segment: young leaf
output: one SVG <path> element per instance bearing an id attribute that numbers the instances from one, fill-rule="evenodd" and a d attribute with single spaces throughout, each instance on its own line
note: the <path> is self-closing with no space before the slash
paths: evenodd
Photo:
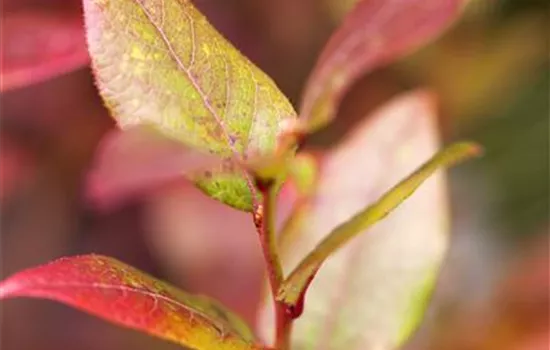
<path id="1" fill-rule="evenodd" d="M 130 197 L 142 194 L 147 191 L 168 181 L 180 179 L 185 176 L 191 177 L 197 172 L 216 167 L 221 164 L 221 160 L 215 156 L 191 149 L 180 143 L 165 137 L 152 128 L 143 125 L 134 127 L 124 131 L 114 130 L 107 135 L 101 143 L 96 160 L 89 176 L 87 190 L 90 198 L 103 208 L 110 208 L 119 204 Z"/>
<path id="2" fill-rule="evenodd" d="M 459 162 L 479 154 L 480 150 L 479 146 L 473 143 L 465 142 L 455 144 L 438 153 L 421 167 L 382 196 L 373 204 L 360 211 L 347 221 L 336 227 L 300 264 L 291 274 L 282 286 L 280 291 L 279 298 L 289 304 L 296 304 L 304 288 L 309 282 L 321 265 L 327 258 L 350 240 L 382 219 L 401 204 L 405 200 L 427 179 L 438 169 L 444 167 L 449 167 Z"/>
<path id="3" fill-rule="evenodd" d="M 305 297 L 305 305 L 296 304 L 295 312 L 299 313 L 300 306 L 304 306 L 303 313 L 296 321 L 293 342 L 300 349 L 394 349 L 410 335 L 420 320 L 447 246 L 447 207 L 443 174 L 438 172 L 426 181 L 423 186 L 389 216 L 330 256 L 316 274 Z M 438 149 L 435 113 L 430 95 L 420 91 L 397 97 L 372 115 L 341 145 L 322 159 L 318 191 L 310 200 L 309 211 L 304 214 L 301 230 L 286 243 L 282 255 L 285 268 L 291 270 L 332 230 L 347 221 L 414 170 Z M 296 302 L 303 287 L 302 272 L 299 267 L 285 283 L 280 296 L 291 304 Z M 262 316 L 262 327 L 270 324 L 268 308 Z"/>
<path id="4" fill-rule="evenodd" d="M 294 183 L 301 196 L 310 196 L 316 187 L 318 178 L 318 164 L 315 155 L 303 152 L 297 155 L 290 164 L 289 168 L 290 178 Z"/>
<path id="5" fill-rule="evenodd" d="M 41 82 L 84 66 L 89 63 L 89 56 L 86 47 L 83 23 L 79 16 L 73 16 L 69 14 L 47 13 L 34 13 L 27 11 L 26 12 L 2 13 L 2 38 L 0 46 L 1 60 L 1 68 L 0 91 L 10 90 Z"/>
<path id="6" fill-rule="evenodd" d="M 0 299 L 19 297 L 44 298 L 67 304 L 119 325 L 138 330 L 169 341 L 196 349 L 261 349 L 260 345 L 254 345 L 251 332 L 238 318 L 212 301 L 203 297 L 189 295 L 112 258 L 96 255 L 84 255 L 74 257 L 62 258 L 48 264 L 17 273 L 0 283 Z"/>
<path id="7" fill-rule="evenodd" d="M 242 55 L 208 23 L 207 19 L 187 0 L 84 0 L 88 43 L 96 78 L 101 94 L 122 128 L 145 123 L 152 124 L 165 135 L 191 146 L 234 161 L 261 155 L 270 155 L 275 151 L 277 137 L 283 129 L 283 121 L 295 118 L 295 113 L 291 105 L 272 80 Z M 256 195 L 248 175 L 238 166 L 233 174 L 219 176 L 214 169 L 212 177 L 204 176 L 197 180 L 197 184 L 213 197 L 239 209 L 250 211 Z"/>
<path id="8" fill-rule="evenodd" d="M 457 15 L 465 0 L 360 0 L 347 16 L 344 22 L 332 36 L 321 54 L 307 82 L 300 109 L 300 114 L 304 121 L 306 130 L 315 130 L 325 125 L 334 117 L 340 101 L 349 87 L 362 75 L 412 52 L 433 39 L 447 27 Z"/>
<path id="9" fill-rule="evenodd" d="M 317 154 L 302 152 L 297 154 L 291 163 L 289 171 L 289 180 L 280 199 L 285 200 L 289 203 L 288 199 L 292 199 L 291 211 L 284 222 L 279 232 L 278 241 L 280 251 L 285 252 L 288 244 L 292 244 L 293 236 L 299 233 L 303 220 L 307 219 L 307 215 L 309 210 L 309 199 L 314 194 L 318 184 L 319 176 L 319 157 Z"/>

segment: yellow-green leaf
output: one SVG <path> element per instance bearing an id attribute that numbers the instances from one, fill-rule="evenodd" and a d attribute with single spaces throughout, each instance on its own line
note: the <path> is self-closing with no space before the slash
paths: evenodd
<path id="1" fill-rule="evenodd" d="M 295 118 L 295 112 L 287 99 L 278 89 L 274 82 L 227 41 L 188 0 L 84 0 L 88 45 L 98 86 L 102 96 L 118 123 L 123 129 L 144 123 L 153 125 L 166 136 L 196 148 L 209 151 L 228 160 L 224 166 L 211 171 L 196 179 L 197 185 L 211 196 L 241 210 L 251 210 L 255 195 L 251 181 L 238 163 L 244 159 L 273 153 L 285 120 Z"/>
<path id="2" fill-rule="evenodd" d="M 300 153 L 294 158 L 292 162 L 289 162 L 289 169 L 290 177 L 294 182 L 301 195 L 308 196 L 312 194 L 316 186 L 318 178 L 318 167 L 317 160 L 314 155 L 306 153 Z"/>
<path id="3" fill-rule="evenodd" d="M 449 167 L 461 161 L 479 154 L 480 148 L 476 143 L 464 142 L 455 144 L 438 153 L 421 167 L 386 193 L 373 204 L 365 208 L 350 219 L 334 229 L 299 265 L 282 285 L 278 298 L 289 304 L 295 304 L 298 300 L 300 295 L 310 278 L 327 258 L 350 240 L 382 219 L 409 197 L 428 177 L 441 167 Z"/>

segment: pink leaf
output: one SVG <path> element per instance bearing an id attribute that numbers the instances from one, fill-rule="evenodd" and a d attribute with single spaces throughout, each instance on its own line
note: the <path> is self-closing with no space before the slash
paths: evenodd
<path id="1" fill-rule="evenodd" d="M 25 10 L 17 12 L 7 12 L 2 14 L 2 38 L 0 46 L 1 56 L 0 64 L 2 77 L 0 85 L 0 90 L 4 91 L 23 87 L 27 85 L 38 83 L 79 68 L 88 64 L 89 60 L 85 39 L 83 19 L 78 14 L 72 13 L 42 12 Z"/>
<path id="2" fill-rule="evenodd" d="M 333 119 L 339 104 L 346 91 L 361 75 L 394 61 L 428 43 L 443 31 L 457 15 L 465 0 L 361 0 L 347 17 L 342 25 L 332 36 L 320 56 L 307 83 L 300 110 L 301 117 L 305 120 L 308 129 L 318 129 Z"/>
<path id="3" fill-rule="evenodd" d="M 19 297 L 44 298 L 67 304 L 119 325 L 142 331 L 160 338 L 197 349 L 258 349 L 262 347 L 253 344 L 251 331 L 238 318 L 206 298 L 190 295 L 139 271 L 115 259 L 96 255 L 86 255 L 59 259 L 46 265 L 20 272 L 0 283 L 0 299 Z"/>
<path id="4" fill-rule="evenodd" d="M 9 200 L 13 194 L 18 192 L 25 183 L 29 181 L 32 177 L 35 166 L 35 163 L 31 154 L 21 147 L 7 135 L 1 135 L 0 144 L 0 203 L 4 204 L 4 201 Z"/>
<path id="5" fill-rule="evenodd" d="M 88 191 L 89 197 L 103 208 L 111 208 L 134 196 L 142 194 L 168 181 L 180 179 L 197 171 L 214 167 L 222 162 L 218 157 L 185 147 L 182 143 L 170 139 L 155 131 L 155 129 L 144 126 L 139 126 L 123 131 L 116 129 L 106 136 L 101 145 L 88 182 Z"/>

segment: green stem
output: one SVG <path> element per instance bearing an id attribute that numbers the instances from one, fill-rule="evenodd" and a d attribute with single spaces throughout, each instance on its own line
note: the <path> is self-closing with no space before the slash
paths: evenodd
<path id="1" fill-rule="evenodd" d="M 274 182 L 258 183 L 258 188 L 262 195 L 263 201 L 261 207 L 257 208 L 254 214 L 255 223 L 259 234 L 264 257 L 273 300 L 275 307 L 275 313 L 276 323 L 275 348 L 278 350 L 288 350 L 290 345 L 290 336 L 292 323 L 292 319 L 288 313 L 285 304 L 276 300 L 277 294 L 284 277 L 282 268 L 278 252 L 278 245 L 275 230 L 277 188 Z"/>

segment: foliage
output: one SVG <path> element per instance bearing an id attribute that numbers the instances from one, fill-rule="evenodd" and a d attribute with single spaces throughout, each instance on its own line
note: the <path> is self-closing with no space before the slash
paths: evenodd
<path id="1" fill-rule="evenodd" d="M 69 10 L 62 14 L 36 13 L 29 11 L 23 11 L 3 16 L 2 21 L 3 39 L 1 43 L 2 60 L 1 67 L 2 78 L 0 85 L 0 91 L 6 91 L 23 87 L 30 84 L 35 84 L 86 65 L 89 61 L 89 56 L 86 47 L 83 23 L 75 10 L 68 6 Z M 61 37 L 62 39 L 63 45 L 59 44 Z"/>
<path id="2" fill-rule="evenodd" d="M 209 196 L 239 210 L 251 212 L 264 255 L 274 311 L 274 321 L 259 332 L 266 338 L 274 338 L 275 349 L 308 346 L 325 329 L 324 347 L 337 348 L 354 344 L 370 348 L 391 349 L 408 339 L 421 317 L 445 249 L 445 198 L 441 173 L 411 198 L 412 205 L 402 207 L 381 226 L 369 229 L 398 207 L 434 172 L 481 153 L 478 146 L 469 142 L 454 144 L 435 154 L 438 144 L 434 123 L 435 110 L 432 96 L 420 90 L 391 101 L 336 150 L 317 158 L 297 149 L 309 135 L 332 121 L 346 92 L 362 75 L 413 52 L 441 34 L 459 14 L 465 1 L 456 0 L 359 1 L 330 39 L 317 62 L 306 85 L 298 114 L 274 81 L 232 46 L 188 0 L 84 0 L 86 38 L 99 91 L 120 129 L 110 134 L 99 150 L 95 169 L 90 176 L 90 195 L 108 206 L 173 178 L 187 177 Z M 112 258 L 94 255 L 63 258 L 49 264 L 17 273 L 0 283 L 0 298 L 26 297 L 45 298 L 68 304 L 120 325 L 196 349 L 262 349 L 266 347 L 239 318 L 210 299 L 185 293 Z M 310 307 L 305 298 L 308 288 L 326 310 L 333 297 L 321 294 L 336 286 L 316 285 L 316 273 L 322 282 L 325 259 L 328 268 L 348 246 L 354 249 L 348 266 L 337 296 L 366 312 L 359 322 L 348 316 L 322 324 L 307 316 L 309 330 L 293 338 L 291 325 Z M 47 50 L 39 63 L 29 68 L 40 74 L 18 73 L 18 67 L 2 65 L 8 79 L 6 89 L 37 82 L 83 64 L 88 58 L 76 44 L 73 52 L 63 56 L 72 63 L 60 67 L 58 58 Z M 277 197 L 281 186 L 295 185 L 299 197 L 281 234 L 276 233 Z M 342 334 L 341 323 L 375 330 Z M 388 295 L 382 302 L 395 307 L 379 311 L 380 293 Z M 295 257 L 301 260 L 287 277 L 285 270 Z M 419 227 L 412 224 L 416 215 L 429 215 Z M 352 296 L 347 283 L 357 288 L 362 297 Z M 360 261 L 363 268 L 352 273 L 354 261 Z M 362 243 L 355 237 L 370 229 Z M 336 310 L 346 315 L 354 310 Z"/>

